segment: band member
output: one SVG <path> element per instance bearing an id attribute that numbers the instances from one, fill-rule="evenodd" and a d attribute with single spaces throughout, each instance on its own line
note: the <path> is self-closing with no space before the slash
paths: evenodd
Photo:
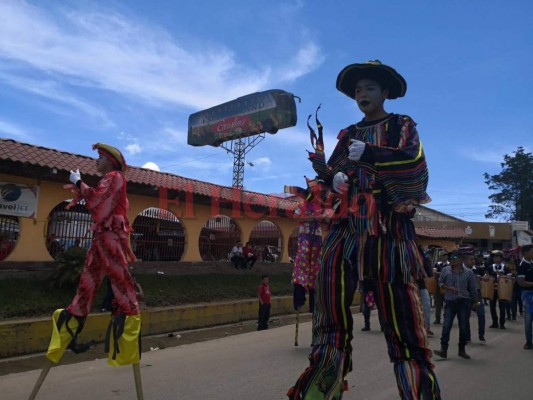
<path id="1" fill-rule="evenodd" d="M 495 284 L 494 289 L 494 296 L 492 300 L 490 300 L 490 309 L 492 321 L 490 328 L 496 328 L 505 329 L 506 312 L 509 301 L 498 298 L 498 281 L 501 276 L 511 276 L 511 270 L 504 261 L 503 254 L 501 251 L 496 250 L 491 253 L 493 262 L 486 271 L 489 275 L 493 276 Z M 496 302 L 498 305 L 500 314 L 498 319 L 498 314 L 496 308 Z"/>
<path id="2" fill-rule="evenodd" d="M 522 298 L 524 310 L 524 322 L 526 341 L 523 349 L 528 350 L 533 348 L 532 336 L 533 304 L 533 244 L 529 244 L 522 247 L 522 251 L 523 257 L 517 270 L 517 280 L 522 289 Z"/>

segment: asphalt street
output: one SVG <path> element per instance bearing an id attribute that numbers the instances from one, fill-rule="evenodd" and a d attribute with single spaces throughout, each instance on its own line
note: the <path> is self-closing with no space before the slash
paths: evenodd
<path id="1" fill-rule="evenodd" d="M 300 324 L 298 348 L 294 346 L 295 326 L 287 325 L 259 332 L 253 332 L 143 353 L 141 371 L 145 400 L 173 400 L 214 399 L 227 400 L 275 400 L 286 399 L 285 394 L 308 364 L 307 357 L 310 350 L 311 322 Z M 471 361 L 457 357 L 458 326 L 452 330 L 448 360 L 433 358 L 441 388 L 443 399 L 463 400 L 498 400 L 505 399 L 524 400 L 533 398 L 533 351 L 521 349 L 524 343 L 523 320 L 520 316 L 517 321 L 508 321 L 506 330 L 487 329 L 485 345 L 477 342 L 477 320 L 472 318 L 473 341 L 466 350 L 472 357 Z M 53 367 L 37 396 L 37 400 L 55 400 L 65 398 L 79 400 L 136 399 L 132 367 L 113 368 L 107 365 L 105 359 Z M 372 315 L 372 331 L 361 332 L 362 316 L 355 313 L 354 352 L 354 370 L 348 376 L 349 390 L 342 399 L 390 400 L 399 399 L 392 367 L 387 357 L 385 341 L 379 329 L 376 316 Z M 41 371 L 33 370 L 0 376 L 0 400 L 27 399 Z M 429 340 L 432 349 L 439 349 L 441 326 L 432 326 L 435 336 Z"/>

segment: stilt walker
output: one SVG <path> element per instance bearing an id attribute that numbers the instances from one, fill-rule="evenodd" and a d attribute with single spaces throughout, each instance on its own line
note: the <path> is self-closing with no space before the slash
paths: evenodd
<path id="1" fill-rule="evenodd" d="M 309 293 L 309 311 L 313 314 L 314 306 L 314 291 L 316 275 L 320 267 L 320 254 L 322 246 L 322 230 L 321 225 L 328 216 L 328 212 L 325 208 L 325 199 L 328 193 L 323 191 L 323 187 L 319 181 L 306 178 L 307 184 L 307 189 L 293 186 L 285 186 L 285 192 L 300 197 L 301 202 L 294 212 L 294 217 L 300 221 L 298 241 L 298 248 L 292 275 L 292 283 L 294 288 L 293 297 L 294 308 L 296 312 L 295 339 L 295 346 L 298 346 L 298 335 L 301 310 L 306 301 L 306 294 Z M 310 133 L 311 143 L 315 151 L 309 157 L 312 162 L 317 153 L 324 155 L 322 127 L 317 117 L 318 137 L 309 123 L 310 115 L 307 123 Z"/>
<path id="2" fill-rule="evenodd" d="M 91 227 L 94 233 L 93 240 L 87 254 L 76 295 L 67 309 L 58 309 L 53 313 L 52 335 L 47 355 L 49 363 L 43 370 L 29 398 L 34 400 L 52 365 L 59 363 L 66 349 L 79 353 L 88 350 L 92 343 L 78 344 L 78 336 L 82 330 L 96 293 L 103 279 L 107 275 L 111 283 L 115 299 L 115 307 L 107 330 L 105 348 L 108 355 L 108 363 L 113 366 L 118 366 L 132 364 L 137 395 L 137 399 L 143 399 L 142 386 L 139 367 L 141 318 L 133 279 L 128 269 L 128 261 L 135 261 L 135 256 L 130 248 L 129 235 L 132 229 L 126 216 L 129 204 L 126 194 L 126 179 L 124 173 L 127 167 L 124 157 L 118 149 L 105 144 L 98 143 L 92 146 L 100 153 L 95 167 L 102 176 L 96 188 L 92 188 L 82 181 L 79 169 L 70 171 L 70 184 L 63 187 L 71 190 L 75 197 L 67 207 L 67 209 L 83 200 L 92 217 L 94 223 Z"/>
<path id="3" fill-rule="evenodd" d="M 416 211 L 414 207 L 430 200 L 426 192 L 428 180 L 427 166 L 415 123 L 409 116 L 385 112 L 384 100 L 404 97 L 407 87 L 405 80 L 396 70 L 376 60 L 348 65 L 338 74 L 336 86 L 339 91 L 355 100 L 364 117 L 361 121 L 341 130 L 337 137 L 338 142 L 327 162 L 315 169 L 320 180 L 332 190 L 340 203 L 331 221 L 321 254 L 321 265 L 316 282 L 317 296 L 313 321 L 313 348 L 309 358 L 309 365 L 286 394 L 292 400 L 340 400 L 348 387 L 345 377 L 352 369 L 353 318 L 350 310 L 358 279 L 371 274 L 377 281 L 377 303 L 382 320 L 390 359 L 396 379 L 399 397 L 404 400 L 437 400 L 441 398 L 439 385 L 433 369 L 420 298 L 416 282 L 423 268 L 423 259 L 416 246 L 416 236 L 412 218 Z"/>

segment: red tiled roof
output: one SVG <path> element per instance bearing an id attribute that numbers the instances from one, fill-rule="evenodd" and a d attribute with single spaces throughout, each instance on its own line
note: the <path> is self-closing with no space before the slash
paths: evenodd
<path id="1" fill-rule="evenodd" d="M 438 238 L 457 239 L 465 237 L 465 234 L 463 230 L 459 228 L 449 228 L 427 227 L 415 227 L 415 231 L 418 236 L 433 238 Z"/>
<path id="2" fill-rule="evenodd" d="M 174 189 L 218 199 L 222 201 L 239 201 L 247 204 L 273 207 L 277 209 L 285 210 L 294 208 L 295 201 L 259 193 L 239 190 L 234 188 L 214 184 L 163 172 L 159 172 L 137 167 L 130 166 L 126 172 L 128 182 L 160 188 Z M 98 176 L 96 168 L 95 158 L 66 152 L 20 142 L 10 139 L 0 139 L 0 160 L 8 160 L 48 168 L 55 168 L 59 171 L 70 171 L 73 167 L 79 168 L 83 175 Z"/>

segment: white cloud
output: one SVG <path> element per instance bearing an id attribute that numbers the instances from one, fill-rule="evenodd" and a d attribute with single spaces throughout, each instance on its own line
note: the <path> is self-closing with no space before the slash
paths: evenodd
<path id="1" fill-rule="evenodd" d="M 142 151 L 141 146 L 137 143 L 134 143 L 127 145 L 125 148 L 128 154 L 133 155 L 140 153 Z"/>
<path id="2" fill-rule="evenodd" d="M 19 2 L 0 2 L 0 13 L 3 17 L 0 26 L 0 57 L 10 62 L 18 62 L 51 79 L 56 79 L 73 87 L 101 89 L 143 100 L 155 104 L 179 105 L 197 109 L 207 108 L 245 94 L 264 89 L 273 75 L 288 80 L 293 80 L 308 72 L 321 61 L 316 44 L 308 43 L 300 50 L 296 49 L 291 52 L 297 56 L 294 60 L 285 60 L 288 67 L 277 73 L 272 65 L 253 69 L 237 63 L 233 51 L 218 43 L 196 43 L 194 48 L 188 49 L 187 45 L 173 40 L 168 33 L 151 25 L 129 19 L 109 9 L 101 12 L 89 9 L 78 9 L 52 15 L 48 10 Z"/>
<path id="3" fill-rule="evenodd" d="M 68 91 L 55 81 L 48 79 L 36 79 L 25 77 L 20 77 L 9 73 L 2 69 L 0 63 L 0 81 L 8 84 L 16 88 L 44 98 L 50 99 L 77 109 L 97 120 L 101 122 L 106 129 L 115 126 L 115 125 L 104 110 L 87 102 L 79 97 L 73 94 Z M 54 111 L 68 116 L 72 111 L 62 110 L 55 107 Z M 41 106 L 50 108 L 50 105 L 46 102 L 42 102 Z"/>
<path id="4" fill-rule="evenodd" d="M 25 128 L 13 123 L 9 121 L 0 119 L 0 137 L 5 138 L 17 139 L 28 142 L 33 142 L 34 140 L 33 135 L 29 134 Z"/>
<path id="5" fill-rule="evenodd" d="M 473 161 L 486 163 L 499 164 L 503 162 L 503 158 L 504 154 L 510 154 L 517 149 L 507 151 L 501 150 L 498 151 L 494 150 L 487 150 L 476 148 L 466 149 L 462 148 L 458 150 L 459 155 Z"/>
<path id="6" fill-rule="evenodd" d="M 312 71 L 325 61 L 325 57 L 320 53 L 320 49 L 314 42 L 309 42 L 297 52 L 296 56 L 293 60 L 289 60 L 288 64 L 280 73 L 280 79 L 283 81 L 293 81 L 306 74 Z"/>
<path id="7" fill-rule="evenodd" d="M 142 168 L 151 170 L 159 172 L 160 170 L 159 166 L 155 163 L 150 161 L 148 162 L 146 162 L 143 166 L 142 164 Z"/>

